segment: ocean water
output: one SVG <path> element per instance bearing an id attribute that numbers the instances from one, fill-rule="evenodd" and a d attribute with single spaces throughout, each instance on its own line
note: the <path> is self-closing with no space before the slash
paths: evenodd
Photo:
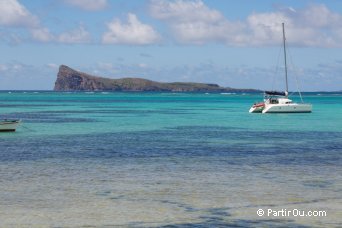
<path id="1" fill-rule="evenodd" d="M 20 118 L 23 122 L 16 133 L 0 133 L 0 227 L 206 227 L 342 227 L 342 93 L 306 93 L 304 99 L 313 104 L 313 114 L 249 114 L 250 105 L 262 98 L 262 94 L 197 94 L 175 93 L 112 93 L 108 92 L 80 93 L 7 91 L 0 93 L 0 118 Z M 327 216 L 277 216 L 267 215 L 268 210 L 277 211 L 325 211 Z M 266 212 L 263 216 L 256 215 L 259 208 Z"/>

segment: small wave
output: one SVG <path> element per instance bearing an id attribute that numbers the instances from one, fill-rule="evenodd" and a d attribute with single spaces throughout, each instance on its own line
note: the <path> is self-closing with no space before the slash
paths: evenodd
<path id="1" fill-rule="evenodd" d="M 315 95 L 318 96 L 342 96 L 342 93 L 327 93 L 321 94 L 323 93 L 319 93 Z"/>
<path id="2" fill-rule="evenodd" d="M 223 92 L 225 93 L 219 93 L 222 95 L 235 95 L 237 93 L 229 93 Z"/>

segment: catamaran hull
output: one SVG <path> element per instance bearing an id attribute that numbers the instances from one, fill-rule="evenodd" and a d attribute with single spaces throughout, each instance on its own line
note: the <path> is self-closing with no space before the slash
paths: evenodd
<path id="1" fill-rule="evenodd" d="M 261 113 L 263 110 L 265 106 L 264 102 L 259 103 L 255 104 L 250 108 L 249 113 Z"/>
<path id="2" fill-rule="evenodd" d="M 262 113 L 262 112 L 264 108 L 264 106 L 260 107 L 251 107 L 249 111 L 249 113 Z"/>
<path id="3" fill-rule="evenodd" d="M 20 121 L 0 121 L 0 132 L 12 132 L 16 131 L 17 128 L 20 123 Z"/>
<path id="4" fill-rule="evenodd" d="M 282 105 L 278 104 L 269 104 L 267 105 L 266 105 L 262 112 L 263 113 L 308 113 L 312 112 L 312 105 L 310 104 L 286 104 Z"/>

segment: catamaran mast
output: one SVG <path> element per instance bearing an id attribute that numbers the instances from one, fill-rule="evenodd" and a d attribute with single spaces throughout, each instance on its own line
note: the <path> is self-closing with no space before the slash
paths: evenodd
<path id="1" fill-rule="evenodd" d="M 287 98 L 288 90 L 288 83 L 287 70 L 287 66 L 286 51 L 286 43 L 285 32 L 284 23 L 282 23 L 283 37 L 283 42 L 284 52 L 284 56 L 285 72 L 286 86 L 286 90 L 285 92 Z"/>

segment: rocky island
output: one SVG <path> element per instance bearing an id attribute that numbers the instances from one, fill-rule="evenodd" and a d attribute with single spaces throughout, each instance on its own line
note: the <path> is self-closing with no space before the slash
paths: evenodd
<path id="1" fill-rule="evenodd" d="M 171 92 L 252 92 L 257 91 L 252 89 L 237 89 L 226 87 L 220 87 L 219 85 L 215 84 L 196 83 L 184 82 L 162 83 L 140 78 L 130 78 L 112 79 L 101 77 L 95 76 L 85 73 L 77 71 L 65 65 L 60 65 L 58 73 L 54 88 L 55 91 L 133 91 L 139 92 L 142 91 Z"/>

